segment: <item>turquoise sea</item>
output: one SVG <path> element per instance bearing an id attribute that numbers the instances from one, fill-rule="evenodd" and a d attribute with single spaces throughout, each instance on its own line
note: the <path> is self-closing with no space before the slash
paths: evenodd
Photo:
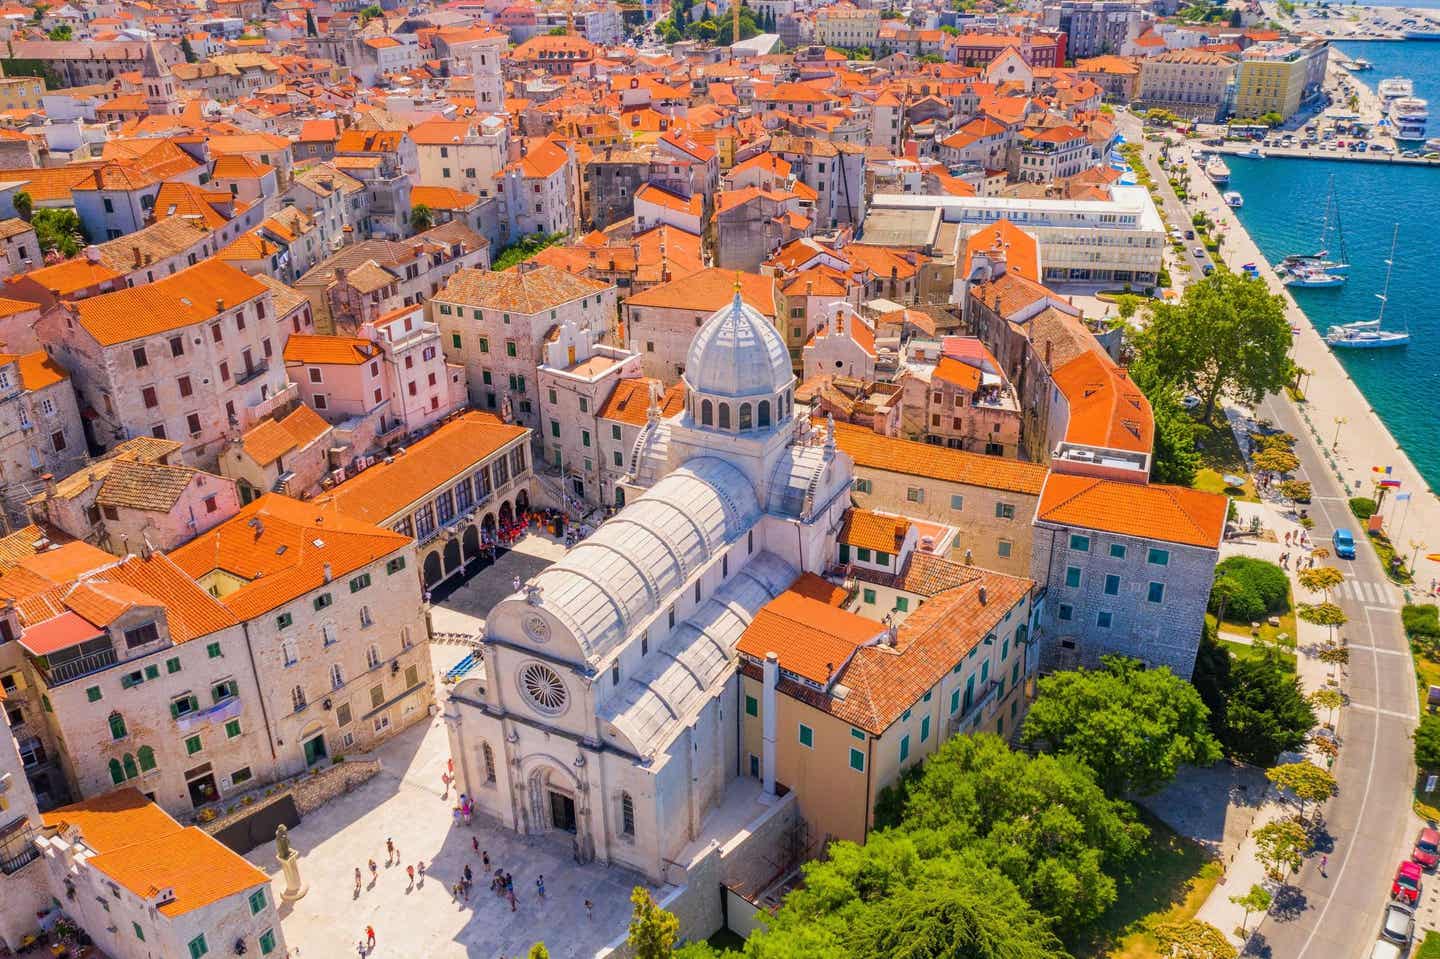
<path id="1" fill-rule="evenodd" d="M 1399 223 L 1399 243 L 1386 314 L 1386 326 L 1408 325 L 1413 337 L 1407 349 L 1340 352 L 1341 362 L 1432 488 L 1440 488 L 1440 299 L 1433 282 L 1440 257 L 1440 169 L 1360 162 L 1232 157 L 1231 189 L 1242 191 L 1245 201 L 1239 217 L 1268 260 L 1275 262 L 1287 254 L 1313 251 L 1321 231 L 1327 185 L 1332 174 L 1351 268 L 1347 285 L 1329 289 L 1293 289 L 1297 302 L 1321 332 L 1332 324 L 1374 318 L 1379 308 L 1392 232 Z M 1398 73 L 1416 81 L 1416 94 L 1432 102 L 1431 135 L 1440 136 L 1440 43 L 1418 41 L 1345 44 L 1344 54 L 1369 58 L 1377 67 L 1364 78 L 1369 84 Z"/>

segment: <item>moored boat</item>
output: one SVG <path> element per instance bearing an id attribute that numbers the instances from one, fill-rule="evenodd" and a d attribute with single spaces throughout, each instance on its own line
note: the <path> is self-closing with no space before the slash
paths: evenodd
<path id="1" fill-rule="evenodd" d="M 1228 183 L 1230 175 L 1230 168 L 1218 154 L 1210 158 L 1205 165 L 1204 171 L 1211 181 L 1218 186 L 1223 186 Z"/>
<path id="2" fill-rule="evenodd" d="M 1242 208 L 1244 202 L 1243 195 L 1238 191 L 1228 191 L 1223 194 L 1223 198 L 1226 204 L 1232 208 Z"/>
<path id="3" fill-rule="evenodd" d="M 1410 338 L 1407 326 L 1401 330 L 1388 330 L 1383 327 L 1395 257 L 1396 243 L 1398 239 L 1398 222 L 1392 234 L 1392 249 L 1386 261 L 1387 269 L 1383 291 L 1376 296 L 1380 301 L 1380 308 L 1375 319 L 1331 326 L 1325 336 L 1326 343 L 1334 348 L 1351 349 L 1373 349 L 1406 346 Z"/>

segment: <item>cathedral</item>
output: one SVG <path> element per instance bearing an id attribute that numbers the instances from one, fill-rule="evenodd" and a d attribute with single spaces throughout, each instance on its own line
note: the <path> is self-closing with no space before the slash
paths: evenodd
<path id="1" fill-rule="evenodd" d="M 712 314 L 695 334 L 685 362 L 685 407 L 667 419 L 655 401 L 631 454 L 625 481 L 627 506 L 586 539 L 491 610 L 482 640 L 483 665 L 455 684 L 445 712 L 459 785 L 485 815 L 518 832 L 570 840 L 577 859 L 626 866 L 662 882 L 666 864 L 697 836 L 741 769 L 736 643 L 758 610 L 805 572 L 823 573 L 835 552 L 836 536 L 849 503 L 852 461 L 835 447 L 833 428 L 815 429 L 794 410 L 795 379 L 786 345 L 771 323 L 736 293 L 730 305 Z"/>

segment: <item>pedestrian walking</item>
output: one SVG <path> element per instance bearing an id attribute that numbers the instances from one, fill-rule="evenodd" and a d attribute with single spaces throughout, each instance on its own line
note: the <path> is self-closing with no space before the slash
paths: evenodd
<path id="1" fill-rule="evenodd" d="M 387 854 L 387 858 L 386 863 L 387 867 L 391 865 L 392 861 L 395 857 L 395 848 L 392 839 L 387 838 L 386 842 Z"/>
<path id="2" fill-rule="evenodd" d="M 367 948 L 364 940 L 357 940 L 357 953 L 359 957 L 365 957 L 367 953 Z"/>
<path id="3" fill-rule="evenodd" d="M 367 925 L 365 929 L 367 944 L 372 947 L 375 945 L 376 938 L 373 926 Z"/>
<path id="4" fill-rule="evenodd" d="M 372 885 L 378 878 L 378 868 L 375 861 L 372 857 L 368 862 L 368 867 L 372 877 Z"/>
<path id="5" fill-rule="evenodd" d="M 587 898 L 584 902 L 584 907 L 586 911 L 588 919 L 593 921 L 593 902 Z"/>
<path id="6" fill-rule="evenodd" d="M 406 869 L 409 880 L 410 887 L 414 887 L 415 877 L 415 870 L 413 866 L 406 865 Z"/>
<path id="7" fill-rule="evenodd" d="M 491 864 L 490 858 L 488 854 L 488 850 L 482 852 L 482 868 L 489 873 Z"/>
<path id="8" fill-rule="evenodd" d="M 1328 856 L 1322 855 L 1320 866 L 1320 870 L 1322 877 L 1328 878 L 1326 870 L 1328 863 Z"/>
<path id="9" fill-rule="evenodd" d="M 362 872 L 360 867 L 356 867 L 354 871 L 354 890 L 356 895 L 358 895 L 362 886 Z"/>
<path id="10" fill-rule="evenodd" d="M 537 878 L 536 883 L 538 897 L 543 900 L 545 897 L 545 888 L 543 874 Z"/>
<path id="11" fill-rule="evenodd" d="M 466 882 L 469 883 L 473 877 L 471 868 L 467 863 L 463 869 L 463 875 Z"/>
<path id="12" fill-rule="evenodd" d="M 508 899 L 512 913 L 517 911 L 517 903 L 518 901 L 512 889 L 507 892 Z"/>
<path id="13" fill-rule="evenodd" d="M 472 851 L 478 854 L 480 851 L 478 844 L 478 837 L 472 836 Z"/>
<path id="14" fill-rule="evenodd" d="M 425 864 L 423 860 L 418 862 L 418 870 L 419 880 L 417 884 L 423 886 L 425 875 Z"/>
<path id="15" fill-rule="evenodd" d="M 513 882 L 513 876 L 507 872 L 504 875 L 504 887 L 508 893 L 513 894 L 514 885 Z"/>

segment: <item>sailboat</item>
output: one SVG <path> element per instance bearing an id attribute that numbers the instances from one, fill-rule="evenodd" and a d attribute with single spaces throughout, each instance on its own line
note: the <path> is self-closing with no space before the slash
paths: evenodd
<path id="1" fill-rule="evenodd" d="M 1346 279 L 1345 274 L 1349 269 L 1346 247 L 1335 194 L 1334 175 L 1330 176 L 1319 247 L 1313 254 L 1295 254 L 1285 257 L 1277 267 L 1277 271 L 1287 275 L 1286 285 L 1313 287 L 1330 287 L 1342 285 Z M 1338 257 L 1331 259 L 1331 230 Z"/>
<path id="2" fill-rule="evenodd" d="M 1386 261 L 1387 269 L 1383 292 L 1377 295 L 1381 302 L 1377 317 L 1373 320 L 1330 326 L 1325 338 L 1327 343 L 1334 348 L 1359 349 L 1372 349 L 1405 346 L 1409 341 L 1408 325 L 1401 331 L 1385 330 L 1382 326 L 1386 308 L 1398 237 L 1398 222 L 1392 235 L 1392 246 L 1390 254 Z"/>

